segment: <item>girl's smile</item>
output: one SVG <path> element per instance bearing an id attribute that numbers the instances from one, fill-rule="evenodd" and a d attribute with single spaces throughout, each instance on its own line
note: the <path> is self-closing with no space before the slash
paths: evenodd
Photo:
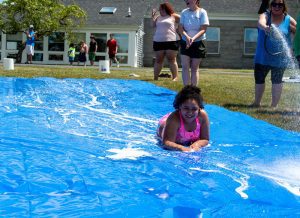
<path id="1" fill-rule="evenodd" d="M 188 99 L 180 106 L 180 110 L 183 117 L 185 121 L 190 122 L 197 118 L 199 111 L 200 108 L 196 101 L 192 99 Z"/>

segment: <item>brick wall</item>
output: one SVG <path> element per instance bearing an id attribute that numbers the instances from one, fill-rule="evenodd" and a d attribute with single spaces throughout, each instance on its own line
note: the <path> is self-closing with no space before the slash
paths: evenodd
<path id="1" fill-rule="evenodd" d="M 211 68 L 242 68 L 251 69 L 253 66 L 253 56 L 246 56 L 243 54 L 244 48 L 244 28 L 249 27 L 257 27 L 257 21 L 253 21 L 219 20 L 210 20 L 210 27 L 220 27 L 220 55 L 208 55 L 208 57 L 202 61 L 201 66 Z M 145 18 L 144 52 L 144 66 L 149 67 L 153 66 L 153 57 L 155 56 L 152 47 L 153 30 L 151 20 L 150 18 Z"/>

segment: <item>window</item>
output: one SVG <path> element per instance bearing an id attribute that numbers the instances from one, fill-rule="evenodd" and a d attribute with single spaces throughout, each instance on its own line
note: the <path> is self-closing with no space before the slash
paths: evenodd
<path id="1" fill-rule="evenodd" d="M 247 55 L 254 55 L 255 53 L 256 48 L 257 40 L 258 33 L 257 28 L 245 28 L 244 33 L 244 54 Z"/>
<path id="2" fill-rule="evenodd" d="M 129 63 L 128 62 L 128 56 L 129 38 L 129 34 L 113 33 L 114 37 L 116 40 L 118 45 L 118 49 L 117 58 L 118 59 L 120 63 L 125 64 Z"/>
<path id="3" fill-rule="evenodd" d="M 44 43 L 44 38 L 42 37 L 36 37 L 34 49 L 35 53 L 34 51 L 34 56 L 32 58 L 33 61 L 38 61 L 42 62 L 43 61 L 43 57 Z"/>
<path id="4" fill-rule="evenodd" d="M 95 59 L 96 63 L 97 62 L 101 60 L 105 60 L 106 59 L 105 56 L 96 56 Z"/>
<path id="5" fill-rule="evenodd" d="M 79 52 L 80 48 L 80 42 L 83 41 L 85 42 L 86 40 L 86 33 L 74 33 L 74 38 L 72 38 L 72 42 L 74 43 L 76 52 L 80 53 Z"/>
<path id="6" fill-rule="evenodd" d="M 36 37 L 34 49 L 36 51 L 43 51 L 43 38 L 40 38 Z"/>
<path id="7" fill-rule="evenodd" d="M 51 51 L 62 51 L 63 53 L 64 49 L 64 38 L 65 34 L 60 32 L 57 32 L 53 33 L 53 34 L 49 36 L 48 43 L 48 50 Z"/>
<path id="8" fill-rule="evenodd" d="M 7 34 L 6 37 L 6 50 L 16 50 L 20 47 L 18 46 L 22 46 L 22 32 L 18 32 L 17 34 Z"/>
<path id="9" fill-rule="evenodd" d="M 59 55 L 60 54 L 49 54 L 49 60 L 54 61 L 63 61 L 63 54 Z"/>
<path id="10" fill-rule="evenodd" d="M 206 44 L 207 49 L 207 53 L 210 54 L 219 54 L 220 52 L 220 28 L 214 27 L 208 27 L 206 33 L 206 38 L 207 46 Z"/>
<path id="11" fill-rule="evenodd" d="M 101 14 L 114 14 L 116 12 L 117 8 L 113 7 L 102 7 L 99 12 Z"/>
<path id="12" fill-rule="evenodd" d="M 118 46 L 118 53 L 128 53 L 129 36 L 128 34 L 114 34 L 114 38 L 116 39 Z"/>
<path id="13" fill-rule="evenodd" d="M 127 64 L 128 62 L 128 56 L 121 55 L 117 55 L 116 57 L 120 64 Z"/>
<path id="14" fill-rule="evenodd" d="M 63 61 L 65 46 L 64 47 L 65 43 L 64 38 L 65 38 L 65 34 L 61 32 L 56 32 L 49 36 L 48 41 L 49 60 L 50 61 Z"/>
<path id="15" fill-rule="evenodd" d="M 2 48 L 2 32 L 0 32 L 0 51 Z"/>
<path id="16" fill-rule="evenodd" d="M 5 49 L 10 50 L 17 50 L 17 42 L 7 42 L 7 47 L 6 45 L 7 48 Z"/>
<path id="17" fill-rule="evenodd" d="M 21 32 L 19 32 L 15 34 L 7 34 L 6 37 L 6 42 L 5 47 L 7 48 L 3 48 L 7 50 L 6 57 L 8 58 L 12 58 L 17 59 L 18 53 L 18 49 L 21 49 L 23 45 L 22 42 L 23 33 Z M 5 56 L 1 57 L 4 58 Z"/>
<path id="18" fill-rule="evenodd" d="M 36 53 L 35 51 L 34 56 L 32 56 L 32 60 L 35 61 L 43 61 L 43 53 Z"/>
<path id="19" fill-rule="evenodd" d="M 93 33 L 91 34 L 95 36 L 95 41 L 96 39 L 97 45 L 98 47 L 97 52 L 104 52 L 105 54 L 106 50 L 107 34 L 105 33 Z"/>

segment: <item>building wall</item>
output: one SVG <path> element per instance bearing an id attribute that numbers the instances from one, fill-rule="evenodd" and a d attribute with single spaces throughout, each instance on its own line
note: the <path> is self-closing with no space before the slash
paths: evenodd
<path id="1" fill-rule="evenodd" d="M 218 20 L 210 19 L 210 27 L 220 27 L 220 54 L 208 54 L 206 58 L 202 60 L 201 66 L 211 68 L 252 68 L 254 55 L 244 55 L 244 28 L 256 28 L 257 24 L 257 20 Z M 152 47 L 152 43 L 153 35 L 154 31 L 152 27 L 152 20 L 149 18 L 145 18 L 144 52 L 144 66 L 148 67 L 152 67 L 153 63 L 154 53 Z M 178 64 L 180 65 L 180 61 Z"/>
<path id="2" fill-rule="evenodd" d="M 144 28 L 145 32 L 144 39 L 144 44 L 143 48 L 144 52 L 143 63 L 145 67 L 152 67 L 153 65 L 153 59 L 155 56 L 152 45 L 153 44 L 153 40 L 154 30 L 152 26 L 152 19 L 150 18 L 145 18 L 144 21 Z"/>
<path id="3" fill-rule="evenodd" d="M 210 20 L 210 26 L 215 27 L 220 27 L 220 55 L 209 55 L 209 53 L 207 58 L 203 60 L 201 66 L 205 67 L 218 68 L 253 68 L 253 61 L 254 55 L 244 55 L 244 32 L 245 28 L 249 28 L 250 27 L 255 28 L 257 25 L 257 21 L 248 21 L 242 20 L 244 21 L 232 20 L 233 21 L 228 20 L 224 21 L 216 20 Z"/>
<path id="4" fill-rule="evenodd" d="M 128 56 L 128 63 L 120 63 L 121 66 L 128 66 L 135 67 L 142 66 L 141 60 L 139 60 L 142 55 L 141 53 L 142 51 L 143 40 L 142 35 L 143 34 L 142 27 L 140 31 L 133 30 L 109 29 L 100 29 L 92 28 L 84 31 L 84 29 L 76 31 L 76 33 L 85 33 L 85 39 L 83 39 L 89 46 L 90 39 L 90 35 L 95 33 L 106 34 L 108 39 L 110 33 L 124 34 L 128 34 L 128 53 L 117 53 L 120 55 Z M 53 64 L 62 65 L 69 64 L 68 54 L 69 44 L 67 40 L 63 41 L 64 47 L 64 51 L 52 51 L 48 50 L 49 40 L 48 42 L 48 37 L 44 37 L 41 41 L 43 49 L 40 51 L 36 50 L 35 55 L 43 54 L 43 61 L 33 61 L 33 63 L 38 64 Z M 15 49 L 11 50 L 7 49 L 7 35 L 0 32 L 0 53 L 1 55 L 0 60 L 1 63 L 5 57 L 15 58 L 15 54 L 19 51 Z M 63 55 L 63 59 L 58 61 L 50 60 L 49 57 L 51 55 Z M 107 51 L 103 52 L 97 52 L 97 56 L 101 56 L 107 60 L 109 59 L 108 56 Z M 21 35 L 17 40 L 21 42 L 26 42 L 26 35 L 21 33 Z M 25 49 L 22 54 L 22 59 L 21 63 L 24 63 L 27 59 Z M 87 65 L 91 64 L 88 60 L 88 54 L 87 56 Z M 97 60 L 94 65 L 98 65 Z M 75 41 L 79 42 L 80 40 Z M 139 32 L 139 34 L 136 33 Z"/>

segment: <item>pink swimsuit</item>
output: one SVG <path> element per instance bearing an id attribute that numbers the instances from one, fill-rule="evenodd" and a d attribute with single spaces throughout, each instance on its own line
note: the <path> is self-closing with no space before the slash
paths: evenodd
<path id="1" fill-rule="evenodd" d="M 180 127 L 177 132 L 176 138 L 176 142 L 183 144 L 189 143 L 197 141 L 200 137 L 200 124 L 199 119 L 197 116 L 196 121 L 196 129 L 190 132 L 186 131 L 184 125 L 183 119 L 181 114 L 179 111 L 180 121 Z"/>
<path id="2" fill-rule="evenodd" d="M 181 113 L 179 111 L 180 121 L 180 126 L 177 132 L 176 137 L 176 142 L 180 144 L 184 144 L 184 145 L 192 143 L 200 139 L 200 133 L 201 125 L 197 116 L 196 121 L 196 129 L 190 132 L 185 130 L 184 123 Z M 165 123 L 170 114 L 170 113 L 162 117 L 159 122 L 159 126 Z"/>

